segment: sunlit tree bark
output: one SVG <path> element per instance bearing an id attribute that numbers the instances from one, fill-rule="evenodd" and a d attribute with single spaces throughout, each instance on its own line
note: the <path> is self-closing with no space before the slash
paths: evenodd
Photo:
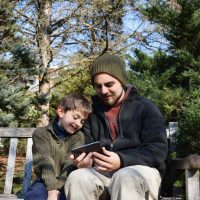
<path id="1" fill-rule="evenodd" d="M 52 5 L 51 1 L 37 0 L 36 4 L 37 12 L 37 16 L 36 39 L 41 59 L 41 63 L 39 67 L 40 68 L 42 73 L 39 76 L 39 84 L 38 99 L 40 99 L 40 102 L 39 107 L 42 113 L 41 118 L 39 121 L 39 126 L 43 126 L 48 124 L 49 121 L 48 116 L 49 109 L 50 89 L 50 83 L 48 70 L 50 66 L 50 64 L 53 58 L 51 47 L 50 29 L 51 21 L 52 9 Z"/>

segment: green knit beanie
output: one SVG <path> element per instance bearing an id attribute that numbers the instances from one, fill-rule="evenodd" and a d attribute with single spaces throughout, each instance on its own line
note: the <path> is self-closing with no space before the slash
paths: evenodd
<path id="1" fill-rule="evenodd" d="M 115 55 L 105 54 L 101 56 L 100 56 L 94 61 L 90 67 L 90 72 L 92 83 L 93 85 L 94 76 L 101 73 L 105 73 L 110 75 L 117 79 L 118 80 L 124 85 L 127 83 L 127 75 L 125 69 L 125 62 L 119 57 Z"/>

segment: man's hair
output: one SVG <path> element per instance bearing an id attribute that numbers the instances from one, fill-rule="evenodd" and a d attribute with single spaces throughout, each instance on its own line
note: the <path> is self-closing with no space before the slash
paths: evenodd
<path id="1" fill-rule="evenodd" d="M 63 107 L 63 108 L 65 112 L 71 110 L 78 110 L 84 114 L 85 115 L 87 115 L 91 113 L 92 111 L 91 104 L 85 97 L 81 95 L 76 93 L 71 93 L 73 94 L 70 94 L 64 97 L 59 104 L 59 106 Z"/>

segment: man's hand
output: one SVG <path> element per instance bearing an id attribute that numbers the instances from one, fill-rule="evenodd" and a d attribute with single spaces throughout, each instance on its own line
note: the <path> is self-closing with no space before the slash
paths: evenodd
<path id="1" fill-rule="evenodd" d="M 57 190 L 52 190 L 48 191 L 48 196 L 47 200 L 58 200 L 59 198 L 60 192 Z"/>
<path id="2" fill-rule="evenodd" d="M 78 168 L 91 168 L 92 166 L 93 161 L 92 156 L 93 156 L 92 152 L 86 155 L 86 153 L 83 153 L 76 158 L 75 159 L 73 155 L 70 155 L 70 157 L 73 161 L 74 165 Z"/>
<path id="3" fill-rule="evenodd" d="M 106 172 L 110 172 L 115 171 L 119 169 L 121 165 L 121 163 L 119 155 L 111 151 L 106 150 L 104 146 L 103 149 L 103 153 L 105 154 L 100 154 L 96 152 L 93 152 L 94 168 L 95 166 L 96 170 Z"/>

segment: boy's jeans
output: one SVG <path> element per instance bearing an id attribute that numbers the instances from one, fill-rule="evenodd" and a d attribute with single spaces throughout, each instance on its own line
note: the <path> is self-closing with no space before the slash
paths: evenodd
<path id="1" fill-rule="evenodd" d="M 32 184 L 27 193 L 24 199 L 25 200 L 47 200 L 48 194 L 48 192 L 42 180 L 38 179 L 36 179 Z M 64 191 L 61 191 L 59 198 L 59 200 L 66 200 L 64 193 Z"/>

